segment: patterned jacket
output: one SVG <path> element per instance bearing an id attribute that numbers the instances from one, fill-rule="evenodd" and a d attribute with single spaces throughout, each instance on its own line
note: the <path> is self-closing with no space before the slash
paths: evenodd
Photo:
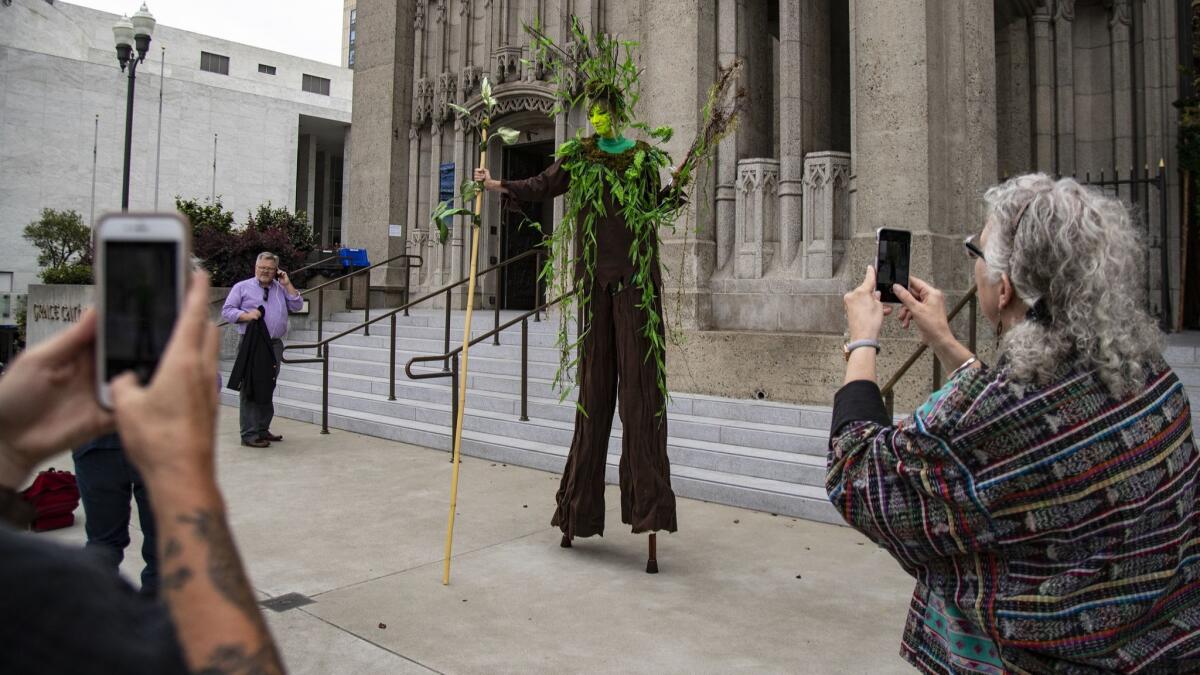
<path id="1" fill-rule="evenodd" d="M 885 548 L 916 581 L 900 654 L 924 673 L 984 673 L 1200 672 L 1200 536 L 1197 504 L 1200 458 L 1194 447 L 1189 400 L 1180 381 L 1161 360 L 1140 391 L 1119 401 L 1111 396 L 1095 373 L 1064 369 L 1048 387 L 1014 383 L 1003 363 L 991 370 L 967 370 L 957 374 L 910 417 L 892 426 L 884 411 L 877 384 L 853 381 L 837 392 L 826 484 L 829 497 L 848 523 Z"/>

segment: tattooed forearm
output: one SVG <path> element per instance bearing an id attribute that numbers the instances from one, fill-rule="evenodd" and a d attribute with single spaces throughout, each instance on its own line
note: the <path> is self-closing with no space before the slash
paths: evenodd
<path id="1" fill-rule="evenodd" d="M 191 568 L 185 565 L 176 563 L 182 552 L 182 546 L 176 538 L 168 538 L 163 545 L 162 559 L 164 568 L 159 587 L 165 592 L 172 592 L 181 589 L 194 576 Z"/>
<path id="2" fill-rule="evenodd" d="M 200 675 L 274 675 L 282 672 L 279 659 L 273 646 L 269 643 L 252 654 L 247 654 L 243 645 L 223 645 L 215 650 L 205 665 L 196 671 Z"/>
<path id="3" fill-rule="evenodd" d="M 194 514 L 177 516 L 180 523 L 191 525 L 196 537 L 208 545 L 207 568 L 209 579 L 218 591 L 253 622 L 261 621 L 261 616 L 243 569 L 230 532 L 223 515 L 207 510 L 198 510 Z"/>
<path id="4" fill-rule="evenodd" d="M 179 590 L 189 581 L 193 578 L 193 573 L 189 567 L 181 566 L 180 567 L 168 570 L 163 573 L 160 583 L 161 589 L 165 592 L 171 592 Z"/>

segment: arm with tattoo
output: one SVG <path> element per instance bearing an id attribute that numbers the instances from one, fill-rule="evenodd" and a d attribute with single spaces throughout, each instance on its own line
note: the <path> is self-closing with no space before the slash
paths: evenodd
<path id="1" fill-rule="evenodd" d="M 211 384 L 217 365 L 218 333 L 207 317 L 207 277 L 195 275 L 187 302 L 152 381 L 144 388 L 129 372 L 113 381 L 112 388 L 117 425 L 129 456 L 144 477 L 155 515 L 160 548 L 162 596 L 169 610 L 189 669 L 196 673 L 266 675 L 284 672 L 271 636 L 260 613 L 226 519 L 224 503 L 215 480 L 215 433 L 218 391 Z"/>
<path id="2" fill-rule="evenodd" d="M 214 484 L 209 490 L 189 490 L 181 495 L 178 486 L 163 485 L 157 489 L 169 496 L 157 501 L 167 503 L 155 510 L 160 544 L 162 596 L 169 608 L 190 669 L 211 675 L 283 673 L 280 659 L 258 607 L 228 526 L 221 497 Z M 150 486 L 150 493 L 155 495 L 155 486 Z"/>

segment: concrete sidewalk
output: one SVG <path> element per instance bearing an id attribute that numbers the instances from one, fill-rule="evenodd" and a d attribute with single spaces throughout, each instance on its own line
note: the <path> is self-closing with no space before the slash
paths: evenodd
<path id="1" fill-rule="evenodd" d="M 897 653 L 912 582 L 889 556 L 852 530 L 685 499 L 678 501 L 680 532 L 659 537 L 660 575 L 644 574 L 646 539 L 620 524 L 618 492 L 610 485 L 607 537 L 576 540 L 574 549 L 559 549 L 559 532 L 549 526 L 558 476 L 469 458 L 463 459 L 451 585 L 440 584 L 451 466 L 445 453 L 341 431 L 323 437 L 315 426 L 278 418 L 273 430 L 286 438 L 265 451 L 239 446 L 236 409 L 224 407 L 221 418 L 219 470 L 233 528 L 254 585 L 263 600 L 291 593 L 306 595 L 313 603 L 281 612 L 264 610 L 291 672 L 320 674 L 554 672 L 705 672 L 910 673 Z M 135 580 L 140 569 L 140 535 L 135 531 L 122 571 Z M 82 508 L 75 526 L 51 536 L 83 543 Z M 70 468 L 69 456 L 51 464 Z"/>

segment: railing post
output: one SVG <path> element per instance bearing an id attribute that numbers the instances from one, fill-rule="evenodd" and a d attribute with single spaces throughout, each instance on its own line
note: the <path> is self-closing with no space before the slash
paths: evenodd
<path id="1" fill-rule="evenodd" d="M 364 283 L 366 287 L 364 297 L 364 336 L 369 336 L 370 323 L 366 323 L 370 320 L 369 312 L 370 308 L 370 294 L 369 273 L 364 276 Z"/>
<path id="2" fill-rule="evenodd" d="M 447 288 L 445 292 L 446 296 L 445 301 L 445 321 L 444 344 L 443 354 L 449 354 L 451 319 L 451 289 Z M 449 364 L 447 360 L 443 366 L 443 372 L 449 372 Z"/>
<path id="3" fill-rule="evenodd" d="M 542 255 L 539 251 L 535 257 L 536 264 L 535 285 L 535 307 L 534 322 L 540 322 L 541 307 L 544 301 L 542 296 L 541 281 L 541 274 L 543 266 L 542 259 Z"/>
<path id="4" fill-rule="evenodd" d="M 499 297 L 497 294 L 497 300 L 494 304 L 494 323 L 493 330 L 498 329 L 500 324 L 500 318 Z M 495 332 L 493 336 L 493 344 L 499 347 L 500 343 L 499 332 Z"/>
<path id="5" fill-rule="evenodd" d="M 318 313 L 317 342 L 316 356 L 320 356 L 322 352 L 322 348 L 320 344 L 322 340 L 323 330 L 323 296 L 324 288 L 319 288 L 318 293 L 317 309 Z"/>
<path id="6" fill-rule="evenodd" d="M 1168 212 L 1167 183 L 1164 162 L 1160 160 L 1156 181 L 1159 189 L 1160 235 L 1161 300 L 1162 305 L 1161 318 L 1161 327 L 1163 331 L 1169 331 L 1172 325 L 1171 316 L 1170 277 L 1168 249 Z"/>
<path id="7" fill-rule="evenodd" d="M 396 315 L 393 311 L 391 317 L 390 358 L 390 381 L 389 400 L 392 401 L 396 400 L 395 394 L 396 374 L 396 334 L 397 330 L 396 321 Z"/>
<path id="8" fill-rule="evenodd" d="M 405 261 L 405 276 L 406 280 L 404 302 L 405 305 L 404 316 L 410 316 L 408 306 L 411 301 L 411 259 L 406 255 L 404 259 Z"/>
<path id="9" fill-rule="evenodd" d="M 456 353 L 452 358 L 453 364 L 451 374 L 451 435 L 453 439 L 454 429 L 457 421 L 459 393 L 459 388 L 462 384 L 459 379 L 459 358 Z M 450 461 L 453 462 L 453 450 L 451 447 L 451 456 Z"/>
<path id="10" fill-rule="evenodd" d="M 520 421 L 529 421 L 527 410 L 528 390 L 528 319 L 522 319 L 521 326 L 521 410 Z"/>
<path id="11" fill-rule="evenodd" d="M 328 416 L 329 368 L 329 353 L 328 344 L 323 351 L 322 360 L 322 425 L 321 434 L 328 434 Z"/>

